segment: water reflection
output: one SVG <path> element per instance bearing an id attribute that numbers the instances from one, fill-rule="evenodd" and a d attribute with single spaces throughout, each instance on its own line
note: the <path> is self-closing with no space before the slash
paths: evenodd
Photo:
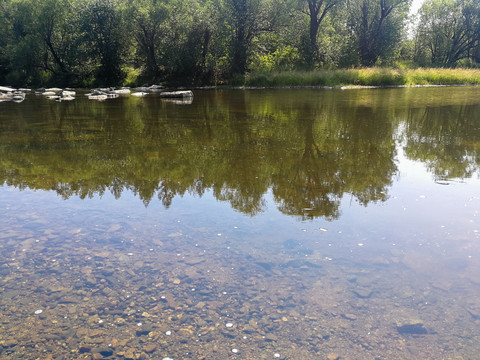
<path id="1" fill-rule="evenodd" d="M 1 182 L 21 188 L 55 190 L 65 198 L 77 195 L 83 198 L 110 191 L 118 198 L 124 189 L 132 190 L 147 205 L 156 197 L 168 208 L 175 196 L 187 193 L 200 195 L 212 188 L 217 199 L 228 202 L 237 210 L 253 215 L 264 209 L 264 195 L 271 187 L 281 212 L 303 218 L 324 217 L 330 219 L 338 218 L 340 200 L 348 193 L 363 205 L 388 198 L 388 189 L 396 173 L 396 141 L 403 139 L 407 157 L 423 161 L 438 178 L 469 177 L 477 170 L 478 104 L 454 105 L 439 108 L 428 103 L 421 107 L 411 109 L 408 90 L 380 90 L 371 98 L 358 91 L 237 91 L 197 92 L 193 105 L 183 106 L 164 102 L 159 98 L 123 98 L 101 103 L 81 99 L 70 103 L 56 103 L 33 97 L 20 107 L 4 103 L 0 132 Z"/>
<path id="2" fill-rule="evenodd" d="M 479 165 L 480 127 L 479 104 L 455 105 L 448 104 L 434 107 L 430 106 L 423 108 L 412 109 L 406 121 L 403 137 L 405 141 L 404 149 L 409 158 L 423 162 L 434 175 L 437 181 L 445 181 L 456 178 L 461 179 L 469 178 L 478 173 Z"/>
<path id="3" fill-rule="evenodd" d="M 114 99 L 100 104 L 82 99 L 69 103 L 55 103 L 32 97 L 19 104 L 2 104 L 0 115 L 0 184 L 0 246 L 0 357 L 7 359 L 29 358 L 210 359 L 426 359 L 475 358 L 479 352 L 480 287 L 478 276 L 480 270 L 478 172 L 478 89 L 454 89 L 409 89 L 333 91 L 315 90 L 198 91 L 192 104 L 167 103 L 156 97 Z M 452 184 L 439 187 L 434 181 Z"/>

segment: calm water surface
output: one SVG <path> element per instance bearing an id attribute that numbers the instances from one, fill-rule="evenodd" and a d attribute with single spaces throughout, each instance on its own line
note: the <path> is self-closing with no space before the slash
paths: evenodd
<path id="1" fill-rule="evenodd" d="M 166 102 L 153 94 L 144 98 L 124 97 L 97 103 L 79 95 L 75 101 L 58 103 L 30 94 L 23 103 L 0 103 L 0 353 L 1 359 L 376 359 L 480 359 L 480 178 L 480 88 L 428 88 L 337 90 L 266 90 L 196 91 L 193 104 Z"/>

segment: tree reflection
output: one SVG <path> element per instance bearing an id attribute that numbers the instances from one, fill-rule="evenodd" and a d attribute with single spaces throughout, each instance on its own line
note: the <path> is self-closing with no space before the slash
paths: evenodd
<path id="1" fill-rule="evenodd" d="M 220 91 L 198 92 L 192 105 L 184 106 L 163 102 L 159 97 L 135 98 L 122 98 L 103 103 L 93 102 L 80 98 L 70 103 L 47 102 L 39 98 L 32 98 L 21 104 L 6 104 L 0 117 L 0 181 L 19 188 L 54 190 L 64 198 L 75 196 L 86 198 L 110 192 L 118 199 L 126 189 L 132 192 L 147 206 L 156 199 L 168 208 L 177 196 L 188 194 L 201 196 L 210 190 L 218 201 L 228 201 L 234 209 L 253 216 L 266 208 L 265 194 L 271 190 L 280 212 L 305 219 L 320 217 L 332 220 L 341 216 L 341 201 L 347 195 L 363 205 L 387 199 L 388 189 L 397 170 L 395 159 L 398 128 L 404 129 L 406 156 L 426 162 L 439 179 L 450 177 L 468 177 L 478 170 L 478 142 L 479 134 L 477 105 L 443 107 L 407 106 L 390 91 L 373 92 L 292 90 L 257 91 Z"/>
<path id="2" fill-rule="evenodd" d="M 303 219 L 323 216 L 329 219 L 339 218 L 339 201 L 342 195 L 342 179 L 337 176 L 338 166 L 337 155 L 329 151 L 322 151 L 316 141 L 324 145 L 329 137 L 325 129 L 319 126 L 319 130 L 315 132 L 315 125 L 318 117 L 318 123 L 327 121 L 326 117 L 322 118 L 326 109 L 318 108 L 312 108 L 310 104 L 306 104 L 296 118 L 298 134 L 303 138 L 303 149 L 293 152 L 289 152 L 284 155 L 286 160 L 275 175 L 273 185 L 273 192 L 282 212 L 289 215 L 301 215 Z M 314 139 L 317 134 L 318 140 Z"/>
<path id="3" fill-rule="evenodd" d="M 387 189 L 396 170 L 396 166 L 394 162 L 395 146 L 393 139 L 393 127 L 391 120 L 383 110 L 359 106 L 339 106 L 335 99 L 328 98 L 321 102 L 309 102 L 298 115 L 297 120 L 298 133 L 303 135 L 303 148 L 276 177 L 273 189 L 282 211 L 291 215 L 300 215 L 304 218 L 323 217 L 335 220 L 340 214 L 340 202 L 345 193 L 353 195 L 361 204 L 367 205 L 370 201 L 386 200 Z"/>
<path id="4" fill-rule="evenodd" d="M 470 178 L 479 170 L 480 158 L 480 130 L 478 114 L 480 114 L 480 104 L 467 104 L 465 105 L 447 105 L 435 107 L 428 107 L 421 109 L 411 109 L 405 127 L 405 137 L 406 141 L 404 147 L 405 154 L 411 159 L 423 162 L 434 175 L 436 181 L 444 181 L 455 178 L 460 179 Z"/>

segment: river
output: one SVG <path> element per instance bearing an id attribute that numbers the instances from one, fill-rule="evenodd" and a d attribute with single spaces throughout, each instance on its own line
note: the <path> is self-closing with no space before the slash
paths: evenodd
<path id="1" fill-rule="evenodd" d="M 141 98 L 126 96 L 99 102 L 80 94 L 74 101 L 57 102 L 29 93 L 23 103 L 0 103 L 0 353 L 1 359 L 357 359 L 475 359 L 480 353 L 480 180 L 480 87 L 434 87 L 430 88 L 196 90 L 192 102 L 165 101 L 153 93 Z"/>

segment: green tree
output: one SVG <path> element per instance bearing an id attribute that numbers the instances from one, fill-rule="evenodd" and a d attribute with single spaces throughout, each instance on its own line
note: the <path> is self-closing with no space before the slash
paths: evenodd
<path id="1" fill-rule="evenodd" d="M 41 41 L 35 28 L 37 22 L 37 18 L 32 0 L 21 0 L 20 1 L 12 2 L 10 8 L 10 12 L 5 14 L 10 18 L 5 22 L 10 29 L 10 33 L 5 48 L 6 57 L 8 62 L 8 72 L 4 78 L 10 85 L 19 85 L 40 82 L 40 71 L 41 65 L 40 60 L 42 57 Z"/>
<path id="2" fill-rule="evenodd" d="M 226 16 L 227 27 L 231 30 L 230 50 L 231 66 L 231 70 L 232 74 L 244 74 L 247 69 L 247 61 L 252 40 L 259 30 L 260 26 L 260 22 L 259 17 L 261 13 L 262 0 L 227 0 L 222 1 L 223 11 Z"/>
<path id="3" fill-rule="evenodd" d="M 416 36 L 416 46 L 415 59 L 420 65 L 454 67 L 460 59 L 471 58 L 475 55 L 474 51 L 478 46 L 480 42 L 480 3 L 477 1 L 465 0 L 428 0 L 420 10 L 420 18 Z"/>
<path id="4" fill-rule="evenodd" d="M 80 23 L 82 34 L 83 50 L 86 52 L 84 57 L 89 57 L 88 61 L 93 63 L 95 68 L 95 76 L 98 83 L 106 85 L 112 85 L 120 83 L 123 79 L 125 75 L 122 70 L 122 66 L 129 43 L 128 35 L 121 8 L 115 0 L 86 0 L 81 2 Z"/>
<path id="5" fill-rule="evenodd" d="M 145 67 L 144 75 L 154 81 L 158 79 L 160 75 L 160 68 L 159 59 L 161 42 L 166 33 L 165 24 L 169 16 L 168 1 L 146 0 L 132 2 L 130 5 L 130 17 L 134 22 L 134 32 L 137 48 L 137 53 Z"/>
<path id="6" fill-rule="evenodd" d="M 339 0 L 300 0 L 300 9 L 308 18 L 309 26 L 308 37 L 304 37 L 302 40 L 302 48 L 306 64 L 308 68 L 313 68 L 315 63 L 319 59 L 318 48 L 318 38 L 320 26 L 329 12 L 341 1 Z"/>
<path id="7" fill-rule="evenodd" d="M 41 39 L 43 44 L 42 48 L 44 53 L 42 66 L 44 70 L 51 73 L 52 82 L 61 85 L 76 84 L 78 79 L 74 79 L 75 68 L 77 67 L 77 49 L 79 33 L 77 16 L 74 11 L 75 7 L 70 0 L 46 0 L 39 3 L 35 1 L 33 2 L 38 12 L 36 16 L 38 21 L 35 30 Z"/>
<path id="8" fill-rule="evenodd" d="M 170 82 L 190 82 L 197 83 L 210 79 L 213 70 L 214 64 L 211 60 L 211 42 L 216 30 L 216 23 L 218 14 L 212 1 L 198 0 L 182 0 L 174 3 L 171 9 L 171 13 L 168 24 L 169 29 L 165 46 L 164 57 L 164 62 L 167 68 Z"/>
<path id="9" fill-rule="evenodd" d="M 220 20 L 226 29 L 225 33 L 228 40 L 227 50 L 229 55 L 230 65 L 230 75 L 238 74 L 242 75 L 247 71 L 249 59 L 252 54 L 252 41 L 261 34 L 267 32 L 273 32 L 280 27 L 286 24 L 286 20 L 289 16 L 288 7 L 289 0 L 220 0 L 221 15 Z"/>
<path id="10" fill-rule="evenodd" d="M 48 0 L 40 2 L 32 0 L 22 0 L 9 3 L 2 3 L 4 31 L 2 38 L 4 52 L 3 61 L 8 71 L 5 76 L 6 81 L 19 85 L 34 84 L 38 85 L 52 83 L 62 85 L 75 83 L 74 78 L 75 68 L 78 61 L 77 56 L 77 42 L 78 36 L 76 16 L 71 0 L 62 0 L 58 1 Z"/>
<path id="11" fill-rule="evenodd" d="M 351 30 L 354 38 L 358 53 L 360 64 L 364 66 L 374 66 L 380 58 L 388 58 L 392 55 L 393 51 L 401 42 L 409 7 L 411 0 L 347 0 L 348 22 L 348 26 Z"/>
<path id="12" fill-rule="evenodd" d="M 11 33 L 11 26 L 9 17 L 10 7 L 10 2 L 6 0 L 0 0 L 0 22 L 2 25 L 0 28 L 0 81 L 4 82 L 6 76 L 9 71 L 9 62 L 7 54 L 7 45 L 9 44 Z"/>

